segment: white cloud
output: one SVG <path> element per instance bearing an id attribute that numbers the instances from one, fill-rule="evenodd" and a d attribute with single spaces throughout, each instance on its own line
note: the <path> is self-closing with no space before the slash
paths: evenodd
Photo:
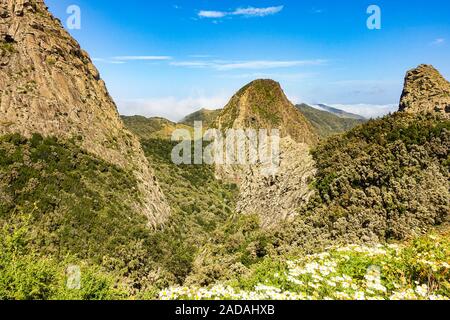
<path id="1" fill-rule="evenodd" d="M 276 14 L 280 12 L 284 9 L 284 6 L 271 6 L 273 7 L 259 8 L 254 7 L 242 8 L 238 8 L 233 11 L 214 11 L 202 10 L 198 12 L 198 16 L 202 18 L 218 19 L 223 18 L 229 16 L 234 16 L 257 17 L 263 17 Z"/>
<path id="2" fill-rule="evenodd" d="M 222 18 L 229 14 L 230 13 L 219 11 L 213 11 L 201 10 L 200 12 L 199 10 L 198 16 L 204 18 Z"/>
<path id="3" fill-rule="evenodd" d="M 119 61 L 107 59 L 99 58 L 93 58 L 92 61 L 95 62 L 111 64 L 123 64 L 126 62 L 122 61 Z"/>
<path id="4" fill-rule="evenodd" d="M 112 59 L 119 61 L 159 61 L 170 60 L 173 58 L 169 56 L 117 56 Z"/>
<path id="5" fill-rule="evenodd" d="M 117 100 L 119 111 L 122 115 L 141 115 L 149 117 L 163 117 L 175 122 L 179 121 L 187 115 L 196 111 L 202 108 L 213 109 L 219 109 L 224 107 L 229 100 L 231 95 L 224 94 L 216 96 L 203 96 L 201 95 L 182 98 L 171 97 L 173 96 L 147 99 Z M 384 105 L 372 104 L 342 104 L 324 103 L 327 105 L 342 110 L 369 118 L 376 118 L 398 110 L 398 104 L 388 104 Z M 289 96 L 290 101 L 297 103 L 301 103 L 302 99 L 294 96 Z"/>
<path id="6" fill-rule="evenodd" d="M 167 97 L 147 99 L 121 100 L 117 102 L 120 113 L 124 115 L 141 115 L 149 117 L 157 116 L 166 118 L 172 121 L 179 121 L 187 115 L 196 111 L 202 108 L 213 109 L 223 108 L 229 100 L 229 95 L 209 96 L 203 96 L 199 95 L 190 97 L 183 98 Z"/>
<path id="7" fill-rule="evenodd" d="M 323 11 L 325 10 L 321 9 L 314 8 L 310 11 L 315 14 L 320 14 L 325 12 Z"/>
<path id="8" fill-rule="evenodd" d="M 437 38 L 439 39 L 435 39 L 431 44 L 431 45 L 438 46 L 442 45 L 447 41 L 443 38 Z"/>
<path id="9" fill-rule="evenodd" d="M 263 17 L 276 14 L 280 12 L 284 9 L 284 6 L 273 6 L 275 7 L 261 8 L 253 8 L 255 7 L 241 8 L 237 9 L 231 14 L 236 15 L 252 16 L 259 17 Z"/>
<path id="10" fill-rule="evenodd" d="M 219 71 L 242 70 L 256 70 L 269 69 L 284 68 L 304 66 L 318 65 L 322 65 L 326 63 L 326 60 L 317 59 L 315 60 L 290 60 L 286 61 L 280 60 L 264 60 L 242 61 L 222 61 L 218 60 L 212 61 L 188 61 L 172 62 L 171 65 L 181 67 L 204 68 L 211 68 L 215 69 Z"/>
<path id="11" fill-rule="evenodd" d="M 391 112 L 398 111 L 399 106 L 396 104 L 376 105 L 378 104 L 330 104 L 326 103 L 324 104 L 348 112 L 356 114 L 363 116 L 367 118 L 375 118 L 383 116 Z"/>

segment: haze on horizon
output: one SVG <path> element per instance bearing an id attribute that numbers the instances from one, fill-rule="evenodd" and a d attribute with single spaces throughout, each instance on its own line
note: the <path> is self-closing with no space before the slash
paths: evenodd
<path id="1" fill-rule="evenodd" d="M 157 2 L 150 1 L 82 0 L 45 0 L 51 11 L 64 23 L 69 15 L 66 11 L 70 5 L 78 5 L 81 10 L 81 30 L 68 30 L 91 55 L 118 106 L 120 113 L 127 115 L 161 116 L 175 121 L 200 108 L 221 108 L 240 87 L 257 78 L 270 78 L 280 82 L 288 97 L 295 103 L 305 102 L 310 104 L 323 103 L 366 116 L 379 116 L 397 108 L 406 71 L 422 63 L 433 64 L 446 78 L 450 78 L 449 44 L 450 38 L 450 21 L 448 17 L 450 3 L 438 0 L 426 1 L 353 1 L 349 3 L 327 0 L 256 0 L 245 2 L 238 0 L 211 1 L 205 0 L 184 0 Z M 381 10 L 381 30 L 368 30 L 366 22 L 369 16 L 366 11 L 370 4 L 377 4 Z"/>

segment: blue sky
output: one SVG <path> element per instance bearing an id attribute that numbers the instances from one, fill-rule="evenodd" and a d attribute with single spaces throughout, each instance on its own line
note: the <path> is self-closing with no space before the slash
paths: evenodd
<path id="1" fill-rule="evenodd" d="M 150 116 L 164 116 L 174 121 L 201 107 L 222 108 L 235 91 L 255 78 L 271 78 L 280 82 L 292 102 L 325 103 L 368 116 L 379 115 L 395 108 L 401 93 L 405 72 L 421 63 L 432 64 L 450 79 L 450 2 L 446 0 L 374 0 L 370 1 L 360 0 L 194 0 L 155 1 L 77 0 L 46 0 L 50 9 L 65 25 L 69 15 L 66 11 L 69 5 L 78 5 L 81 10 L 81 30 L 68 30 L 92 56 L 122 114 L 140 114 Z M 369 16 L 366 11 L 370 4 L 377 4 L 381 10 L 381 30 L 368 30 L 366 23 Z"/>

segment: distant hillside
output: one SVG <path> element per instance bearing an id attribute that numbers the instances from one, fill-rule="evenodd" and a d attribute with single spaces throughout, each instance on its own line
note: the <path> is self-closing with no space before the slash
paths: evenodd
<path id="1" fill-rule="evenodd" d="M 324 104 L 318 104 L 313 106 L 321 110 L 326 111 L 335 115 L 341 118 L 346 118 L 353 119 L 364 120 L 366 119 L 362 116 L 344 111 Z"/>
<path id="2" fill-rule="evenodd" d="M 170 139 L 171 136 L 174 130 L 179 129 L 186 129 L 191 130 L 192 128 L 182 124 L 178 124 L 164 118 L 155 117 L 151 118 L 147 118 L 143 116 L 121 116 L 122 120 L 127 128 L 137 136 L 141 139 L 151 139 L 153 138 Z"/>
<path id="3" fill-rule="evenodd" d="M 347 131 L 362 123 L 366 122 L 366 120 L 360 119 L 343 117 L 338 116 L 333 113 L 326 111 L 319 110 L 310 106 L 305 104 L 297 105 L 296 106 L 302 113 L 312 124 L 320 135 L 322 137 L 327 137 L 336 134 L 342 133 Z"/>
<path id="4" fill-rule="evenodd" d="M 221 109 L 217 110 L 214 110 L 202 109 L 200 110 L 195 112 L 187 116 L 182 120 L 178 123 L 190 126 L 194 126 L 194 122 L 197 121 L 202 121 L 204 127 L 210 127 L 222 111 Z"/>

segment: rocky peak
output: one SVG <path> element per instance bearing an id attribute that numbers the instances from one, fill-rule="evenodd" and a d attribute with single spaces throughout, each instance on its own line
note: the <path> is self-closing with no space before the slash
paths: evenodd
<path id="1" fill-rule="evenodd" d="M 165 221 L 169 213 L 169 208 L 148 164 L 137 138 L 124 128 L 115 105 L 89 56 L 50 13 L 42 0 L 2 0 L 0 7 L 0 81 L 0 134 L 12 133 L 16 132 L 26 136 L 39 133 L 45 136 L 56 136 L 63 139 L 74 139 L 87 151 L 113 164 L 133 172 L 138 182 L 142 198 L 142 203 L 136 204 L 138 211 L 143 212 L 148 216 L 150 223 L 156 226 Z"/>
<path id="2" fill-rule="evenodd" d="M 0 6 L 0 16 L 3 18 L 7 18 L 11 16 L 22 16 L 28 13 L 35 13 L 39 11 L 44 12 L 47 8 L 43 0 L 2 0 Z"/>
<path id="3" fill-rule="evenodd" d="M 400 103 L 400 111 L 413 113 L 428 112 L 435 112 L 443 114 L 445 117 L 450 118 L 450 84 L 432 65 L 420 65 L 415 69 L 408 71 L 405 80 L 405 84 Z"/>
<path id="4" fill-rule="evenodd" d="M 279 164 L 276 170 L 267 170 L 267 164 L 262 163 L 254 165 L 216 165 L 216 176 L 225 181 L 232 181 L 239 186 L 240 192 L 236 209 L 239 214 L 258 214 L 263 228 L 271 228 L 286 220 L 292 219 L 297 213 L 296 209 L 308 201 L 311 195 L 310 183 L 315 173 L 314 161 L 309 151 L 310 147 L 318 141 L 318 136 L 311 124 L 297 108 L 288 100 L 279 83 L 272 80 L 256 80 L 243 87 L 235 94 L 216 120 L 213 126 L 222 130 L 229 129 L 279 129 L 281 136 L 279 148 Z"/>
<path id="5" fill-rule="evenodd" d="M 272 80 L 264 79 L 260 79 L 252 82 L 246 85 L 235 94 L 216 120 L 214 125 L 220 129 L 234 128 L 239 129 L 251 128 L 258 129 L 279 129 L 282 137 L 290 136 L 296 141 L 312 145 L 318 141 L 318 137 L 313 127 L 298 109 L 288 100 L 279 83 Z"/>

